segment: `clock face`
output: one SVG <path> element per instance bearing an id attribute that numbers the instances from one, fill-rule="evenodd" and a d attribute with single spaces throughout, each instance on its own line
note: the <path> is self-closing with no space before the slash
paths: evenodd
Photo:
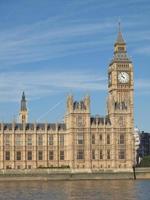
<path id="1" fill-rule="evenodd" d="M 128 83 L 129 81 L 129 74 L 125 72 L 120 72 L 118 76 L 118 79 L 120 83 Z"/>

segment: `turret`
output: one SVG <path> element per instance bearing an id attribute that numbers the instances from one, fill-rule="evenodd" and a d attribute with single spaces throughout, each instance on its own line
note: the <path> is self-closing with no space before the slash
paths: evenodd
<path id="1" fill-rule="evenodd" d="M 65 122 L 69 128 L 70 127 L 78 126 L 77 121 L 79 121 L 78 118 L 82 118 L 81 122 L 82 120 L 87 122 L 88 125 L 90 122 L 90 98 L 89 96 L 85 96 L 82 100 L 78 101 L 74 101 L 72 94 L 71 96 L 70 94 L 67 98 L 67 110 L 65 118 Z"/>
<path id="2" fill-rule="evenodd" d="M 84 100 L 78 101 L 74 101 L 73 96 L 71 95 L 69 95 L 67 99 L 67 111 L 68 115 L 70 113 L 89 113 L 90 111 L 90 97 L 88 96 L 86 96 L 82 99 Z"/>
<path id="3" fill-rule="evenodd" d="M 22 123 L 27 123 L 28 119 L 28 114 L 26 100 L 25 94 L 23 91 L 21 102 L 21 104 L 19 116 L 19 122 Z"/>

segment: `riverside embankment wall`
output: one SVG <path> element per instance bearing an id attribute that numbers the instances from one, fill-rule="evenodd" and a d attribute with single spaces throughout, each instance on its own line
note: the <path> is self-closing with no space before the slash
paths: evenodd
<path id="1" fill-rule="evenodd" d="M 82 172 L 76 171 L 72 171 L 68 169 L 62 169 L 58 170 L 50 169 L 46 169 L 26 170 L 0 170 L 0 181 L 19 180 L 91 180 L 118 179 L 133 179 L 135 178 L 136 175 L 136 179 L 150 179 L 150 168 L 136 168 L 135 171 L 135 175 L 134 177 L 134 173 L 131 171 L 105 171 Z"/>

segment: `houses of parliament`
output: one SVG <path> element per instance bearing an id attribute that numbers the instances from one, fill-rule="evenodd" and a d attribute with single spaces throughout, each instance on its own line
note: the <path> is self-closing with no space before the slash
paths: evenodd
<path id="1" fill-rule="evenodd" d="M 19 122 L 5 123 L 0 123 L 0 169 L 26 169 L 49 168 L 62 168 L 66 167 L 76 171 L 88 171 L 90 172 L 102 170 L 125 171 L 130 171 L 134 163 L 134 140 L 133 136 L 134 126 L 134 102 L 133 97 L 134 89 L 133 66 L 131 59 L 128 57 L 125 40 L 123 38 L 121 30 L 119 29 L 117 38 L 114 47 L 113 57 L 108 67 L 108 87 L 107 110 L 107 115 L 104 117 L 97 115 L 93 117 L 90 111 L 90 97 L 86 96 L 80 101 L 75 101 L 72 95 L 67 96 L 66 111 L 63 123 L 28 123 L 28 111 L 25 93 L 22 94 L 21 104 L 19 116 Z"/>

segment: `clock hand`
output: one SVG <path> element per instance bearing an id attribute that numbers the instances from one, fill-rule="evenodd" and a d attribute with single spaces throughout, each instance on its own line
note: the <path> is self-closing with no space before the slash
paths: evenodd
<path id="1" fill-rule="evenodd" d="M 121 75 L 122 78 L 125 79 L 124 75 Z"/>

